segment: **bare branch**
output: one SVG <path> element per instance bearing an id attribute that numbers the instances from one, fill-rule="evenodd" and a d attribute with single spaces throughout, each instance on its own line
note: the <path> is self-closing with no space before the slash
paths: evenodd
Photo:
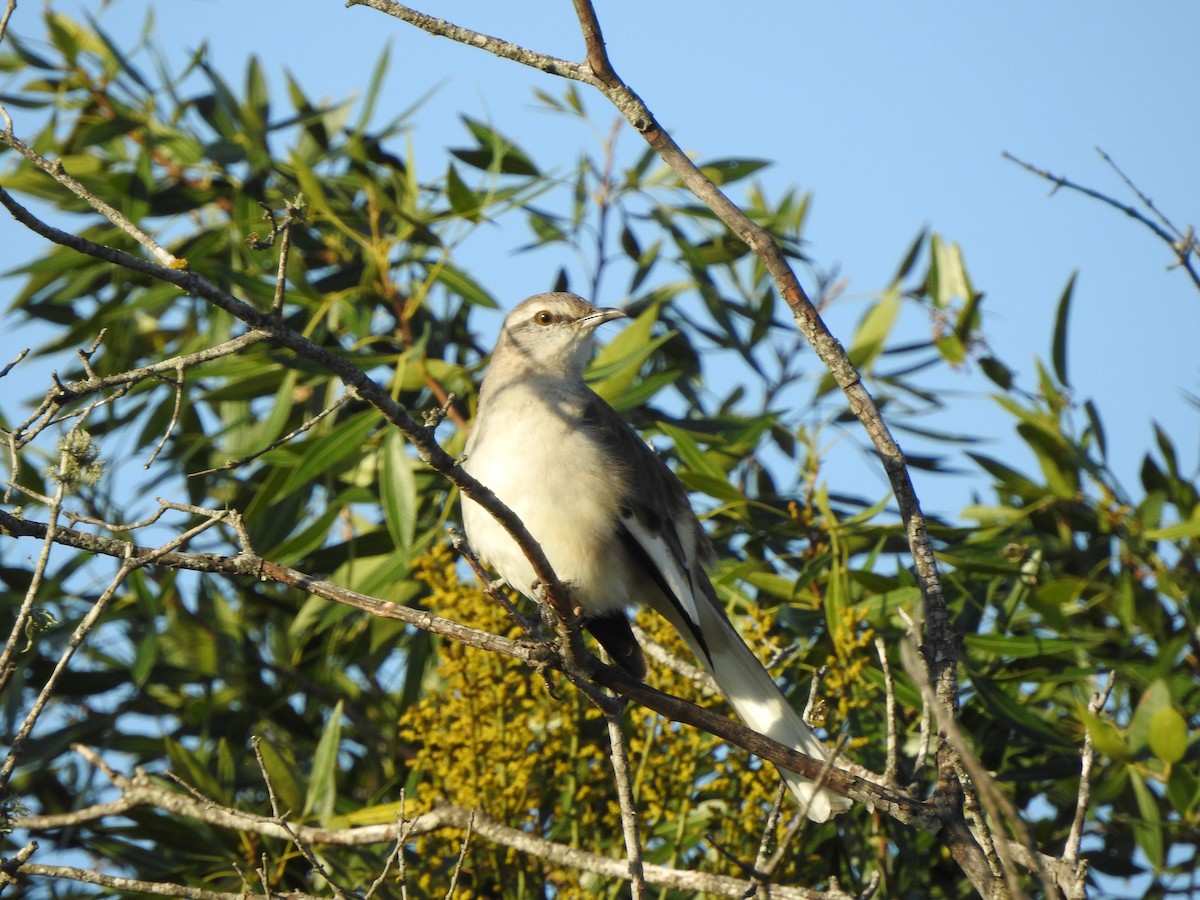
<path id="1" fill-rule="evenodd" d="M 261 750 L 261 739 L 255 735 L 251 740 L 252 748 L 268 793 L 268 798 L 272 811 L 272 819 L 289 834 L 289 839 L 317 874 L 329 885 L 338 900 L 350 900 L 350 896 L 330 874 L 325 866 L 311 849 L 306 841 L 296 834 L 286 818 L 292 811 L 282 811 Z"/>
<path id="2" fill-rule="evenodd" d="M 886 644 L 882 637 L 877 637 L 874 643 L 884 677 L 886 726 L 887 730 L 887 744 L 885 770 L 882 777 L 886 784 L 897 785 L 898 755 L 896 717 L 896 705 L 893 678 L 887 654 Z"/>
<path id="3" fill-rule="evenodd" d="M 205 521 L 175 537 L 158 548 L 135 558 L 130 553 L 126 553 L 117 573 L 73 631 L 60 657 L 11 742 L 8 753 L 0 770 L 0 785 L 7 785 L 24 745 L 74 654 L 97 623 L 115 594 L 132 571 L 166 556 L 225 517 L 226 513 L 218 512 Z"/>
<path id="4" fill-rule="evenodd" d="M 185 269 L 188 262 L 177 258 L 162 247 L 151 237 L 133 223 L 119 211 L 94 194 L 66 171 L 61 160 L 49 160 L 26 144 L 12 132 L 11 125 L 5 130 L 0 132 L 0 142 L 16 150 L 27 159 L 102 215 L 112 224 L 143 246 L 161 265 L 175 269 Z"/>
<path id="5" fill-rule="evenodd" d="M 17 614 L 11 631 L 3 649 L 0 653 L 0 690 L 4 689 L 13 670 L 13 658 L 21 637 L 25 633 L 32 616 L 36 599 L 39 594 L 49 560 L 50 552 L 56 541 L 58 527 L 57 523 L 65 490 L 65 483 L 60 481 L 53 498 L 49 504 L 48 520 L 42 540 L 42 546 L 32 572 L 30 582 Z"/>
<path id="6" fill-rule="evenodd" d="M 185 373 L 184 368 L 181 364 L 176 370 L 175 393 L 175 401 L 171 417 L 163 434 L 157 443 L 148 460 L 143 465 L 143 469 L 149 469 L 162 450 L 177 424 L 182 402 Z M 89 372 L 89 377 L 93 374 Z"/>
<path id="7" fill-rule="evenodd" d="M 604 711 L 610 743 L 610 757 L 621 814 L 621 822 L 626 851 L 632 897 L 636 900 L 645 900 L 646 887 L 639 828 L 639 818 L 633 793 L 627 746 L 622 726 L 622 709 Z"/>
<path id="8" fill-rule="evenodd" d="M 1076 880 L 1067 891 L 1069 900 L 1082 900 L 1085 896 L 1086 862 L 1080 860 L 1080 848 L 1085 820 L 1090 803 L 1090 778 L 1096 755 L 1090 729 L 1085 731 L 1081 757 L 1081 769 L 1076 808 L 1070 832 L 1066 841 L 1062 858 L 1062 863 L 1076 867 Z M 1108 675 L 1102 688 L 1093 693 L 1087 709 L 1094 715 L 1098 715 L 1107 702 L 1115 683 L 1116 671 L 1112 670 Z"/>
<path id="9" fill-rule="evenodd" d="M 215 467 L 187 474 L 189 478 L 212 474 L 241 467 L 249 463 L 274 449 L 288 443 L 301 434 L 305 433 L 321 421 L 336 411 L 349 400 L 355 396 L 350 390 L 340 396 L 337 400 L 290 432 L 257 451 Z"/>
<path id="10" fill-rule="evenodd" d="M 557 75 L 597 86 L 598 81 L 586 66 L 533 51 L 507 41 L 465 28 L 420 12 L 392 0 L 348 0 L 347 7 L 365 6 L 398 18 L 430 34 L 479 48 L 499 57 L 511 60 L 553 75 Z"/>
<path id="11" fill-rule="evenodd" d="M 8 0 L 3 14 L 0 18 L 0 41 L 2 41 L 7 32 L 7 28 L 11 17 L 15 11 L 17 6 L 17 0 Z"/>
<path id="12" fill-rule="evenodd" d="M 1200 246 L 1192 229 L 1182 232 L 1168 221 L 1116 165 L 1107 154 L 1097 148 L 1097 152 L 1118 174 L 1149 210 L 1162 221 L 1162 225 L 1132 206 L 1121 202 L 1098 190 L 1084 186 L 1062 175 L 1056 175 L 1021 159 L 1005 151 L 1001 155 L 1027 171 L 1049 181 L 1053 186 L 1051 194 L 1063 187 L 1096 200 L 1121 212 L 1142 224 L 1170 247 L 1175 254 L 1177 260 L 1174 264 L 1184 268 L 1195 285 L 1200 289 L 1200 271 L 1194 262 L 1200 254 Z"/>
<path id="13" fill-rule="evenodd" d="M 720 694 L 720 690 L 712 676 L 701 668 L 688 662 L 670 651 L 652 638 L 636 624 L 631 624 L 631 628 L 639 644 L 649 658 L 678 675 L 696 684 L 702 689 L 713 694 Z"/>
<path id="14" fill-rule="evenodd" d="M 18 868 L 18 874 L 23 877 L 39 876 L 96 885 L 123 891 L 196 900 L 247 900 L 247 892 L 236 893 L 213 891 L 173 883 L 148 881 L 104 874 L 94 870 L 65 866 L 55 866 L 26 863 Z M 273 892 L 266 896 L 274 900 L 324 900 L 317 895 L 291 890 L 285 892 Z"/>
<path id="15" fill-rule="evenodd" d="M 535 857 L 551 865 L 570 867 L 611 878 L 629 880 L 628 861 L 588 852 L 541 838 L 524 830 L 505 826 L 480 811 L 446 803 L 418 817 L 388 824 L 331 829 L 295 824 L 283 825 L 273 816 L 259 816 L 172 791 L 155 784 L 147 774 L 139 773 L 131 778 L 120 776 L 113 782 L 123 793 L 119 801 L 52 816 L 30 816 L 18 819 L 15 826 L 35 832 L 77 825 L 111 815 L 121 815 L 140 806 L 152 807 L 228 830 L 292 841 L 293 835 L 310 844 L 357 846 L 388 843 L 449 828 L 473 832 L 481 838 Z M 718 896 L 743 897 L 746 888 L 744 879 L 654 865 L 645 865 L 646 883 L 678 890 L 699 891 Z M 779 900 L 855 900 L 855 896 L 834 887 L 826 891 L 772 885 L 770 896 Z M 100 758 L 95 752 L 74 744 L 73 748 L 92 763 Z"/>
<path id="16" fill-rule="evenodd" d="M 30 352 L 29 348 L 24 348 L 19 352 L 15 358 L 5 365 L 3 369 L 0 369 L 0 378 L 7 376 L 11 370 L 23 360 Z"/>
<path id="17" fill-rule="evenodd" d="M 456 885 L 465 860 L 471 837 L 473 832 L 475 820 L 474 812 L 473 811 L 466 825 L 465 833 L 461 842 L 459 855 L 456 861 L 451 877 L 451 881 L 445 896 L 445 900 L 452 900 Z"/>
<path id="18" fill-rule="evenodd" d="M 605 50 L 600 25 L 590 0 L 573 0 L 587 51 L 587 66 L 567 63 L 417 12 L 392 0 L 350 0 L 349 5 L 365 5 L 386 12 L 430 33 L 464 43 L 541 70 L 596 86 L 672 169 L 686 187 L 761 259 L 793 313 L 797 325 L 848 398 L 849 408 L 864 427 L 877 450 L 896 497 L 926 608 L 928 668 L 943 708 L 957 715 L 957 640 L 952 629 L 933 550 L 905 458 L 841 344 L 831 334 L 796 277 L 784 253 L 767 230 L 753 221 L 706 177 L 661 125 L 638 95 L 616 75 Z M 939 779 L 953 779 L 955 767 L 948 758 L 939 761 Z"/>
<path id="19" fill-rule="evenodd" d="M 174 384 L 173 380 L 164 378 L 167 372 L 177 373 L 181 370 L 232 354 L 267 339 L 269 335 L 264 331 L 253 330 L 245 334 L 201 351 L 175 357 L 107 376 L 94 376 L 64 384 L 60 382 L 49 391 L 33 414 L 14 429 L 10 441 L 15 439 L 15 448 L 20 449 L 53 422 L 53 416 L 71 401 L 112 388 L 127 388 L 149 378 L 160 378 Z"/>
<path id="20" fill-rule="evenodd" d="M 1009 843 L 1002 835 L 1004 826 L 1012 827 L 1034 864 L 1048 898 L 1057 898 L 1056 879 L 1042 863 L 1042 857 L 1026 825 L 1009 799 L 1002 793 L 969 744 L 954 715 L 943 707 L 940 700 L 933 692 L 924 667 L 924 658 L 917 648 L 916 628 L 902 607 L 899 614 L 908 621 L 910 630 L 900 647 L 905 668 L 920 687 L 939 724 L 939 730 L 955 751 L 954 761 L 965 769 L 972 785 L 977 788 L 986 814 L 1001 830 L 1001 839 L 993 842 L 1001 867 L 1001 879 L 998 884 L 986 858 L 986 845 L 992 842 L 990 833 L 973 837 L 957 813 L 957 798 L 942 793 L 941 783 L 935 798 L 946 814 L 946 828 L 942 838 L 982 896 L 989 897 L 1003 885 L 1009 897 L 1020 900 L 1026 896 L 1020 885 Z M 964 863 L 981 849 L 982 839 L 985 859 Z M 956 778 L 959 794 L 965 786 Z M 980 817 L 980 826 L 986 831 L 987 823 Z M 990 867 L 986 874 L 980 862 Z"/>

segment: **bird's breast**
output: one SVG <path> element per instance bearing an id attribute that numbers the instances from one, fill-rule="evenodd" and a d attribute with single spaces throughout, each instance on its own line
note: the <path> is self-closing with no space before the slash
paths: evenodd
<path id="1" fill-rule="evenodd" d="M 617 538 L 620 501 L 624 493 L 623 470 L 604 457 L 604 450 L 579 426 L 577 414 L 532 392 L 513 391 L 499 404 L 493 402 L 468 444 L 464 468 L 516 514 L 542 549 L 560 581 L 570 586 L 574 601 L 589 613 L 596 614 L 629 604 L 630 586 L 625 584 L 618 555 L 626 553 Z M 463 499 L 464 524 L 472 546 L 515 590 L 534 598 L 535 572 L 518 545 L 492 516 L 468 498 Z"/>

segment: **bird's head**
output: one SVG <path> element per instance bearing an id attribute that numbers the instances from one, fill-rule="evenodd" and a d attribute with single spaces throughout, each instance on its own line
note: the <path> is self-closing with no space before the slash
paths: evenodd
<path id="1" fill-rule="evenodd" d="M 579 296 L 561 291 L 532 296 L 515 307 L 506 317 L 493 359 L 493 366 L 498 357 L 503 357 L 508 365 L 523 365 L 537 371 L 566 375 L 581 376 L 589 358 L 595 329 L 604 323 L 627 315 L 617 308 L 597 308 Z"/>

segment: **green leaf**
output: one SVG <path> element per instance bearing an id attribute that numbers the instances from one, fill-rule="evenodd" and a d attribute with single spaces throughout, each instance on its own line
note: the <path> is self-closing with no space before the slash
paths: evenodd
<path id="1" fill-rule="evenodd" d="M 771 164 L 768 160 L 744 158 L 729 158 L 704 163 L 700 167 L 703 174 L 717 186 L 727 185 L 750 176 Z"/>
<path id="2" fill-rule="evenodd" d="M 1021 732 L 1034 739 L 1060 749 L 1066 749 L 1070 746 L 1067 736 L 1050 725 L 1032 712 L 1027 706 L 1010 695 L 992 681 L 988 674 L 971 672 L 971 680 L 981 700 L 1000 721 L 1004 725 Z"/>
<path id="3" fill-rule="evenodd" d="M 481 217 L 479 213 L 480 203 L 477 196 L 460 177 L 453 163 L 448 163 L 447 170 L 447 195 L 452 209 L 461 216 L 472 221 L 480 221 Z"/>
<path id="4" fill-rule="evenodd" d="M 405 443 L 399 431 L 393 428 L 388 431 L 380 450 L 381 458 L 379 476 L 380 499 L 388 529 L 400 553 L 407 558 L 412 554 L 418 515 L 418 498 L 412 460 L 405 451 Z"/>
<path id="5" fill-rule="evenodd" d="M 485 171 L 492 171 L 507 174 L 537 177 L 541 174 L 534 163 L 518 146 L 495 129 L 480 121 L 467 116 L 462 116 L 464 123 L 478 142 L 480 150 L 454 149 L 450 152 L 456 157 L 467 164 Z"/>
<path id="6" fill-rule="evenodd" d="M 303 809 L 305 815 L 315 815 L 318 821 L 324 822 L 334 815 L 337 793 L 338 755 L 341 738 L 343 711 L 343 701 L 339 700 L 330 714 L 315 751 Z"/>
<path id="7" fill-rule="evenodd" d="M 1003 658 L 1020 659 L 1059 654 L 1071 655 L 1087 646 L 1087 643 L 1075 638 L 1054 638 L 1029 635 L 1022 636 L 995 634 L 967 634 L 964 642 L 970 651 L 995 655 Z"/>
<path id="8" fill-rule="evenodd" d="M 1098 753 L 1114 760 L 1122 760 L 1129 759 L 1133 753 L 1119 729 L 1107 718 L 1085 709 L 1081 711 L 1081 717 L 1086 726 L 1094 747 Z"/>
<path id="9" fill-rule="evenodd" d="M 1183 758 L 1188 746 L 1188 733 L 1187 724 L 1182 715 L 1172 707 L 1165 707 L 1155 711 L 1150 718 L 1150 727 L 1149 742 L 1150 748 L 1156 757 L 1168 763 L 1177 763 Z"/>
<path id="10" fill-rule="evenodd" d="M 1200 537 L 1200 505 L 1192 511 L 1192 519 L 1169 526 L 1154 528 L 1147 528 L 1143 533 L 1146 540 L 1153 541 L 1163 540 L 1168 541 L 1176 541 L 1191 538 Z"/>
<path id="11" fill-rule="evenodd" d="M 480 284 L 460 269 L 450 264 L 443 264 L 435 271 L 435 281 L 443 286 L 454 295 L 459 297 L 468 303 L 486 308 L 498 308 L 498 304 L 488 291 Z"/>
<path id="12" fill-rule="evenodd" d="M 1068 375 L 1067 360 L 1068 319 L 1070 306 L 1076 281 L 1077 273 L 1072 273 L 1060 297 L 1056 312 L 1052 348 L 1052 363 L 1055 376 L 1064 387 L 1070 386 Z"/>
<path id="13" fill-rule="evenodd" d="M 661 421 L 656 426 L 672 440 L 678 455 L 683 464 L 693 472 L 724 482 L 727 478 L 727 473 L 711 454 L 704 451 L 690 433 Z"/>
<path id="14" fill-rule="evenodd" d="M 1161 816 L 1157 800 L 1139 773 L 1130 768 L 1130 781 L 1133 788 L 1140 816 L 1131 822 L 1136 842 L 1156 871 L 1161 870 L 1164 860 L 1163 833 Z"/>
<path id="15" fill-rule="evenodd" d="M 1155 716 L 1162 710 L 1171 708 L 1171 697 L 1169 687 L 1163 679 L 1157 679 L 1149 686 L 1140 699 L 1130 722 L 1130 739 L 1132 748 L 1135 752 L 1146 746 L 1150 742 Z"/>
<path id="16" fill-rule="evenodd" d="M 926 289 L 931 300 L 937 309 L 948 309 L 956 298 L 967 302 L 975 294 L 966 271 L 960 247 L 956 243 L 946 244 L 939 235 L 935 233 L 930 236 L 931 260 L 927 277 Z"/>
<path id="17" fill-rule="evenodd" d="M 597 353 L 586 374 L 591 387 L 603 398 L 611 403 L 631 386 L 644 364 L 662 344 L 674 336 L 674 332 L 669 332 L 656 339 L 652 337 L 652 330 L 658 319 L 659 304 L 652 304 Z"/>
<path id="18" fill-rule="evenodd" d="M 280 490 L 279 495 L 290 494 L 313 479 L 323 474 L 353 454 L 362 452 L 364 442 L 381 421 L 378 412 L 370 410 L 355 415 L 340 423 L 326 434 L 298 445 L 300 460 Z"/>
<path id="19" fill-rule="evenodd" d="M 1173 766 L 1167 784 L 1167 796 L 1175 810 L 1182 816 L 1187 816 L 1196 806 L 1200 799 L 1200 779 L 1185 766 Z"/>
<path id="20" fill-rule="evenodd" d="M 892 280 L 892 287 L 899 287 L 900 283 L 910 274 L 928 237 L 928 230 L 922 229 L 910 245 Z"/>
<path id="21" fill-rule="evenodd" d="M 270 780 L 272 788 L 283 809 L 295 814 L 304 807 L 305 797 L 298 774 L 297 765 L 294 759 L 284 757 L 271 742 L 264 738 L 259 741 L 259 749 L 267 775 Z"/>

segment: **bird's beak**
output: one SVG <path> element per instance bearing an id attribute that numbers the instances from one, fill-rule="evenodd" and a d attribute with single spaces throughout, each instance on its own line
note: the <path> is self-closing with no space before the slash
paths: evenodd
<path id="1" fill-rule="evenodd" d="M 580 323 L 591 328 L 595 328 L 607 322 L 615 319 L 628 317 L 626 313 L 622 310 L 617 308 L 595 308 L 592 312 L 588 314 L 581 319 Z"/>

